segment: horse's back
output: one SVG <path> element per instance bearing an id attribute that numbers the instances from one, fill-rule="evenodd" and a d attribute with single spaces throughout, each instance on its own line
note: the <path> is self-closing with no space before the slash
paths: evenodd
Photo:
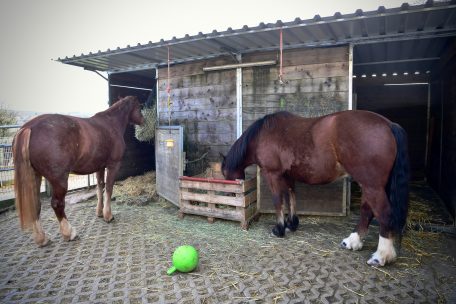
<path id="1" fill-rule="evenodd" d="M 377 170 L 384 170 L 389 172 L 393 163 L 396 152 L 396 146 L 391 130 L 391 122 L 382 116 L 372 112 L 355 110 L 339 112 L 315 118 L 305 118 L 289 113 L 278 113 L 270 118 L 274 118 L 260 138 L 261 143 L 258 147 L 257 154 L 260 164 L 272 171 L 279 172 L 284 172 L 298 180 L 312 184 L 318 184 L 330 182 L 337 178 L 346 174 L 354 175 L 364 180 L 365 172 Z"/>
<path id="2" fill-rule="evenodd" d="M 68 150 L 71 143 L 76 143 L 79 141 L 80 127 L 79 119 L 74 117 L 58 114 L 45 114 L 37 117 L 24 124 L 23 129 L 27 128 L 31 130 L 31 136 L 30 140 L 34 150 L 46 150 L 51 147 L 58 150 Z"/>
<path id="3" fill-rule="evenodd" d="M 58 114 L 45 114 L 37 117 L 24 124 L 23 128 L 28 128 L 31 130 L 30 143 L 30 160 L 37 171 L 44 176 L 59 174 L 65 174 L 72 172 L 84 174 L 94 172 L 105 165 L 101 160 L 105 161 L 112 146 L 108 132 L 94 126 L 92 122 L 88 119 Z"/>
<path id="4" fill-rule="evenodd" d="M 45 114 L 37 117 L 24 124 L 22 128 L 31 130 L 30 141 L 30 159 L 34 167 L 41 174 L 46 175 L 47 168 L 67 167 L 69 163 L 77 159 L 79 136 L 79 123 L 68 116 L 57 114 Z"/>

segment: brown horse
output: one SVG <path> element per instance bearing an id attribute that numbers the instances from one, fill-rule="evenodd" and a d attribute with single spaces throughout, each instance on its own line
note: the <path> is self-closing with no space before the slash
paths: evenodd
<path id="1" fill-rule="evenodd" d="M 110 205 L 114 179 L 119 169 L 125 149 L 124 134 L 128 123 L 142 124 L 144 119 L 141 113 L 141 107 L 136 97 L 129 96 L 120 100 L 106 110 L 98 113 L 90 118 L 81 118 L 56 114 L 47 114 L 36 117 L 25 124 L 17 133 L 13 142 L 13 152 L 15 171 L 15 181 L 16 205 L 22 229 L 32 228 L 35 242 L 39 246 L 44 246 L 48 243 L 48 239 L 40 223 L 40 216 L 41 204 L 39 196 L 39 189 L 43 175 L 52 185 L 52 197 L 51 204 L 59 223 L 61 233 L 65 241 L 74 240 L 77 234 L 75 229 L 70 225 L 64 212 L 69 173 L 88 174 L 96 172 L 98 202 L 96 210 L 97 216 L 104 217 L 105 222 L 110 222 L 113 218 Z M 107 168 L 106 181 L 106 197 L 103 205 L 103 192 L 105 172 Z"/>
<path id="2" fill-rule="evenodd" d="M 260 167 L 272 193 L 278 222 L 271 232 L 278 237 L 284 237 L 286 227 L 292 231 L 297 229 L 299 220 L 295 212 L 295 181 L 311 184 L 326 184 L 349 173 L 362 189 L 362 198 L 360 220 L 353 233 L 341 242 L 341 246 L 347 249 L 360 250 L 371 220 L 375 217 L 380 224 L 380 236 L 377 250 L 367 262 L 371 265 L 383 265 L 396 259 L 396 252 L 392 242 L 396 236 L 400 240 L 406 220 L 408 205 L 408 189 L 409 165 L 406 133 L 400 126 L 375 113 L 364 111 L 344 111 L 316 118 L 303 118 L 287 112 L 280 112 L 266 116 L 253 123 L 232 146 L 222 164 L 223 175 L 228 179 L 244 179 L 244 169 L 251 164 L 256 164 Z M 282 208 L 283 201 L 289 210 L 286 220 Z"/>

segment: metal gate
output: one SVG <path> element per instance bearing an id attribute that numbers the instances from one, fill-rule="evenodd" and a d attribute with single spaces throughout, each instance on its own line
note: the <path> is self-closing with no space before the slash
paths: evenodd
<path id="1" fill-rule="evenodd" d="M 156 172 L 156 190 L 159 195 L 179 207 L 179 177 L 183 175 L 184 166 L 183 137 L 183 126 L 161 126 L 156 129 L 155 144 Z"/>
<path id="2" fill-rule="evenodd" d="M 4 126 L 0 126 L 0 201 L 4 201 L 12 199 L 15 197 L 14 190 L 14 169 L 12 153 L 12 143 L 14 136 L 21 126 L 19 125 L 6 125 Z M 70 174 L 68 181 L 68 191 L 81 189 L 96 185 L 95 174 L 81 175 Z M 40 189 L 40 193 L 46 192 L 48 188 L 43 177 Z"/>

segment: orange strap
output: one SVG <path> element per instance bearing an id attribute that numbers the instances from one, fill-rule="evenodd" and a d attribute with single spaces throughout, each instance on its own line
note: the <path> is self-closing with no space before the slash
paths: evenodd
<path id="1" fill-rule="evenodd" d="M 168 45 L 167 50 L 168 50 L 167 71 L 167 87 L 166 89 L 168 97 L 167 104 L 169 117 L 168 122 L 170 126 L 171 124 L 171 98 L 170 91 L 171 93 L 170 78 L 170 49 Z"/>

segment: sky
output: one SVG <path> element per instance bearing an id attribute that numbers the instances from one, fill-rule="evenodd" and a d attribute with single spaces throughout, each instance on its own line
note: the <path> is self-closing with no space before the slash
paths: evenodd
<path id="1" fill-rule="evenodd" d="M 404 1 L 348 0 L 317 0 L 258 0 L 253 1 L 243 0 L 218 1 L 214 0 L 173 0 L 159 1 L 133 0 L 129 1 L 109 0 L 80 0 L 76 1 L 56 0 L 0 0 L 0 107 L 16 111 L 31 111 L 47 113 L 62 113 L 77 112 L 91 115 L 108 108 L 108 82 L 95 73 L 76 67 L 60 63 L 56 59 L 121 47 L 170 39 L 174 36 L 180 38 L 186 34 L 195 35 L 199 32 L 208 33 L 214 30 L 223 31 L 230 27 L 237 30 L 245 25 L 256 26 L 261 22 L 292 21 L 297 17 L 308 20 L 318 14 L 323 17 L 333 16 L 335 12 L 352 13 L 360 8 L 366 11 L 376 10 L 380 6 L 391 8 L 400 6 Z M 423 1 L 411 0 L 408 4 L 416 4 Z"/>

